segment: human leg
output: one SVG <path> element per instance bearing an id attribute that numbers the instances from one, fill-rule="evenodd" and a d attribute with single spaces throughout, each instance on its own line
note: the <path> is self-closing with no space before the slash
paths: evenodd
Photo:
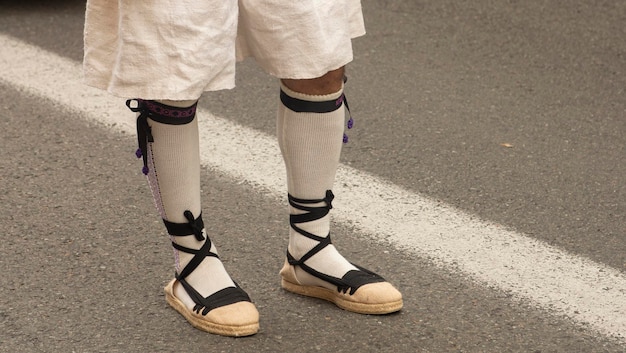
<path id="1" fill-rule="evenodd" d="M 237 0 L 200 0 L 196 1 L 156 0 L 148 2 L 126 1 L 88 0 L 86 13 L 84 70 L 86 83 L 121 97 L 143 97 L 128 106 L 138 113 L 139 156 L 144 159 L 144 171 L 147 176 L 157 208 L 171 237 L 175 257 L 176 277 L 165 289 L 167 301 L 196 327 L 218 334 L 235 336 L 254 334 L 258 329 L 258 312 L 247 296 L 229 276 L 204 228 L 200 198 L 200 166 L 198 146 L 198 129 L 195 114 L 195 101 L 179 101 L 198 97 L 204 92 L 234 87 L 235 57 L 235 42 L 237 23 Z M 167 98 L 173 101 L 156 101 Z"/>
<path id="2" fill-rule="evenodd" d="M 166 226 L 174 248 L 176 276 L 165 289 L 167 301 L 193 325 L 208 332 L 231 336 L 245 336 L 258 332 L 258 313 L 245 292 L 230 278 L 218 256 L 216 248 L 207 235 L 202 218 L 200 196 L 200 167 L 198 125 L 195 115 L 196 101 L 152 101 L 136 100 L 136 104 L 129 100 L 129 107 L 140 114 L 137 120 L 139 144 L 138 156 L 143 158 L 144 164 L 143 172 L 147 177 L 157 209 Z"/>
<path id="3" fill-rule="evenodd" d="M 283 287 L 290 291 L 331 301 L 346 310 L 369 314 L 384 314 L 399 310 L 402 306 L 402 296 L 395 288 L 381 277 L 367 270 L 352 264 L 340 254 L 330 240 L 330 212 L 333 195 L 331 191 L 340 157 L 345 120 L 343 85 L 344 70 L 340 68 L 315 79 L 299 80 L 282 80 L 281 97 L 277 121 L 277 131 L 279 143 L 287 171 L 290 223 L 289 242 L 286 262 L 280 273 Z"/>

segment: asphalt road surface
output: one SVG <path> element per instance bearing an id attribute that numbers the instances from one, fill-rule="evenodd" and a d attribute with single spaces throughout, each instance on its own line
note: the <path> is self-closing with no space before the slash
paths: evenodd
<path id="1" fill-rule="evenodd" d="M 201 101 L 204 140 L 202 185 L 205 220 L 229 272 L 250 293 L 261 314 L 261 332 L 249 338 L 226 338 L 197 331 L 165 303 L 162 287 L 173 275 L 170 245 L 133 152 L 137 144 L 132 129 L 124 123 L 133 119 L 118 100 L 79 85 L 84 1 L 0 1 L 0 270 L 0 352 L 626 352 L 626 1 L 575 1 L 563 3 L 541 1 L 363 0 L 368 35 L 354 41 L 355 59 L 348 69 L 347 95 L 357 124 L 342 155 L 343 171 L 337 182 L 344 209 L 338 210 L 333 239 L 346 257 L 385 276 L 403 292 L 406 307 L 399 313 L 385 316 L 364 316 L 345 312 L 325 302 L 281 291 L 277 272 L 282 264 L 287 233 L 286 205 L 270 157 L 236 154 L 246 149 L 272 145 L 278 83 L 249 60 L 239 64 L 236 90 L 206 94 Z M 356 205 L 371 205 L 363 210 L 345 210 Z"/>

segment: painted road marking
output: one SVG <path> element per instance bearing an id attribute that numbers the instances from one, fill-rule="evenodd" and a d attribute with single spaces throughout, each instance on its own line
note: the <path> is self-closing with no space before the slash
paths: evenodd
<path id="1" fill-rule="evenodd" d="M 616 269 L 566 252 L 557 248 L 494 224 L 479 220 L 466 213 L 435 202 L 361 171 L 341 165 L 335 192 L 338 196 L 334 216 L 336 220 L 354 225 L 367 237 L 389 241 L 405 251 L 430 260 L 447 271 L 459 271 L 470 278 L 488 287 L 495 287 L 513 294 L 518 299 L 529 300 L 553 313 L 571 318 L 574 322 L 587 324 L 601 334 L 626 339 L 626 276 Z M 133 116 L 125 107 L 122 100 L 82 84 L 80 64 L 4 35 L 0 35 L 0 80 L 14 87 L 55 102 L 91 121 L 132 134 L 135 130 Z M 201 110 L 200 128 L 206 138 L 201 140 L 202 160 L 204 167 L 214 168 L 231 176 L 236 180 L 245 181 L 281 199 L 285 193 L 282 161 L 274 137 L 233 123 Z"/>

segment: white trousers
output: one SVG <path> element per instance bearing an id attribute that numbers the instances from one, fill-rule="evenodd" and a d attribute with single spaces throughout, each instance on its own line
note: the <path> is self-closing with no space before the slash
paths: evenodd
<path id="1" fill-rule="evenodd" d="M 160 100 L 190 100 L 199 98 L 202 92 L 229 89 L 235 86 L 235 61 L 252 56 L 266 72 L 279 78 L 305 79 L 317 77 L 347 64 L 353 59 L 351 39 L 365 34 L 360 0 L 113 0 L 88 0 L 85 27 L 84 73 L 86 83 L 120 97 Z"/>

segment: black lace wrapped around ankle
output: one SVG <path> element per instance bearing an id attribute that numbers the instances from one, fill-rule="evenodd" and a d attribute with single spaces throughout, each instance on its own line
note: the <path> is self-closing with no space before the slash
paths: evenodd
<path id="1" fill-rule="evenodd" d="M 183 213 L 189 223 L 175 223 L 163 220 L 168 232 L 172 236 L 189 236 L 193 235 L 198 241 L 206 240 L 200 249 L 193 249 L 182 246 L 172 241 L 172 245 L 176 250 L 195 255 L 179 273 L 175 273 L 176 280 L 180 282 L 183 287 L 195 304 L 194 311 L 203 315 L 207 315 L 210 311 L 216 308 L 243 301 L 251 302 L 251 300 L 246 292 L 235 282 L 235 287 L 228 287 L 216 292 L 210 296 L 204 297 L 186 281 L 186 277 L 194 271 L 206 257 L 214 257 L 219 259 L 218 255 L 210 251 L 212 243 L 210 239 L 203 234 L 204 224 L 202 220 L 202 215 L 195 218 L 191 211 L 188 210 Z"/>
<path id="2" fill-rule="evenodd" d="M 317 241 L 319 243 L 299 259 L 295 259 L 287 250 L 287 260 L 290 265 L 298 266 L 308 273 L 318 278 L 337 286 L 338 292 L 353 294 L 362 286 L 366 284 L 380 282 L 385 282 L 384 278 L 375 273 L 357 265 L 351 264 L 359 270 L 350 270 L 340 278 L 328 275 L 318 271 L 305 264 L 305 262 L 319 252 L 328 245 L 332 244 L 331 240 L 330 233 L 325 237 L 321 237 L 306 231 L 296 225 L 298 224 L 318 220 L 326 216 L 332 208 L 332 202 L 334 195 L 331 190 L 327 190 L 324 199 L 315 199 L 309 200 L 296 198 L 289 194 L 288 197 L 289 204 L 294 208 L 306 212 L 301 214 L 290 214 L 290 224 L 293 229 L 300 234 L 310 239 Z M 309 206 L 307 205 L 325 203 L 325 206 Z"/>

